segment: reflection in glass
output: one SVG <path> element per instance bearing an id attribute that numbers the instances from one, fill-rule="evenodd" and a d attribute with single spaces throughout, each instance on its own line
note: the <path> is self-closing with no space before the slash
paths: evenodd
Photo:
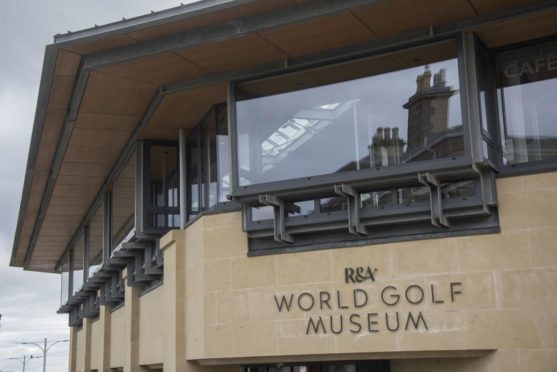
<path id="1" fill-rule="evenodd" d="M 83 284 L 83 279 L 84 271 L 83 273 L 84 265 L 84 236 L 83 233 L 72 250 L 73 254 L 73 260 L 72 275 L 73 281 L 72 296 L 76 293 L 82 288 Z"/>
<path id="2" fill-rule="evenodd" d="M 409 59 L 405 53 L 366 59 L 355 63 L 314 71 L 308 71 L 265 81 L 247 82 L 239 85 L 237 98 L 238 176 L 240 186 L 396 165 L 403 163 L 458 156 L 463 154 L 462 125 L 457 61 L 454 57 L 454 49 L 448 48 L 447 52 L 435 54 L 437 50 L 428 50 L 435 58 L 415 51 L 410 62 L 400 62 Z M 349 69 L 362 69 L 374 75 L 343 81 Z M 275 93 L 273 86 L 287 83 L 297 81 L 290 91 Z"/>
<path id="3" fill-rule="evenodd" d="M 114 182 L 112 192 L 112 224 L 111 251 L 117 246 L 134 226 L 135 206 L 135 181 L 136 163 L 137 161 L 135 151 L 129 158 L 125 166 Z M 100 210 L 104 212 L 104 208 L 101 207 L 98 213 L 99 222 L 102 221 L 102 214 L 100 214 Z M 90 235 L 93 239 L 93 230 Z M 101 222 L 98 226 L 102 226 Z M 102 240 L 98 243 L 102 244 Z"/>
<path id="4" fill-rule="evenodd" d="M 557 41 L 527 47 L 503 52 L 496 54 L 497 88 L 497 94 L 499 109 L 499 118 L 503 148 L 503 158 L 504 164 L 515 164 L 541 160 L 557 159 L 557 106 L 555 102 L 555 93 L 557 89 Z"/>
<path id="5" fill-rule="evenodd" d="M 90 278 L 99 269 L 102 264 L 103 237 L 104 227 L 104 202 L 100 206 L 97 210 L 89 226 L 89 234 L 88 257 L 88 273 L 87 277 Z"/>
<path id="6" fill-rule="evenodd" d="M 60 301 L 60 305 L 62 305 L 66 304 L 68 300 L 69 290 L 69 270 L 70 272 L 69 263 L 69 255 L 66 255 L 66 256 L 60 268 L 61 272 L 61 286 Z"/>

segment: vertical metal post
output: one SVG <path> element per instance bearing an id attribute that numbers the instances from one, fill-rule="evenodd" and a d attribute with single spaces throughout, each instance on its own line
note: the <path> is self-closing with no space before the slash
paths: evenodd
<path id="1" fill-rule="evenodd" d="M 89 229 L 90 231 L 89 226 L 91 225 L 88 225 L 84 227 L 83 238 L 84 239 L 83 246 L 83 286 L 85 286 L 89 276 Z"/>
<path id="2" fill-rule="evenodd" d="M 187 138 L 186 131 L 183 127 L 179 131 L 179 187 L 180 223 L 180 229 L 185 229 L 186 224 L 188 215 L 187 200 Z"/>
<path id="3" fill-rule="evenodd" d="M 104 207 L 103 230 L 103 244 L 102 248 L 103 252 L 103 264 L 107 262 L 110 257 L 111 253 L 112 245 L 112 193 L 108 191 L 104 193 Z"/>
<path id="4" fill-rule="evenodd" d="M 68 302 L 69 300 L 73 294 L 73 280 L 74 260 L 74 249 L 73 247 L 70 251 L 69 262 L 69 271 L 68 269 L 69 274 L 68 283 Z"/>
<path id="5" fill-rule="evenodd" d="M 47 338 L 44 338 L 43 356 L 43 372 L 46 372 L 46 364 L 47 350 L 48 352 L 47 345 Z"/>
<path id="6" fill-rule="evenodd" d="M 144 192 L 143 188 L 144 176 L 144 146 L 142 141 L 139 141 L 137 145 L 136 156 L 135 184 L 135 227 L 136 235 L 140 235 L 143 233 L 144 227 L 143 198 Z"/>
<path id="7" fill-rule="evenodd" d="M 228 134 L 230 139 L 229 156 L 229 168 L 231 191 L 232 194 L 238 189 L 239 185 L 237 149 L 238 142 L 236 130 L 236 119 L 235 96 L 234 84 L 229 81 L 227 88 L 227 110 L 228 130 Z"/>
<path id="8" fill-rule="evenodd" d="M 211 179 L 211 161 L 210 157 L 211 151 L 210 145 L 211 141 L 211 135 L 210 128 L 206 127 L 211 123 L 210 116 L 209 120 L 203 124 L 201 129 L 202 139 L 203 143 L 204 143 L 202 156 L 204 169 L 203 176 L 205 185 L 204 190 L 204 203 L 205 211 L 211 207 L 210 203 Z M 210 110 L 214 110 L 214 108 Z"/>

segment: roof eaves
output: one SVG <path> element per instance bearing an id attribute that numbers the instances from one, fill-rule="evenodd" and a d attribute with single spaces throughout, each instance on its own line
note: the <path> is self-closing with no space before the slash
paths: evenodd
<path id="1" fill-rule="evenodd" d="M 69 31 L 67 33 L 54 35 L 54 43 L 58 46 L 64 46 L 87 41 L 92 41 L 111 36 L 115 36 L 176 21 L 195 17 L 197 16 L 231 8 L 244 4 L 255 2 L 260 0 L 202 0 L 187 4 L 183 4 L 176 7 L 150 13 L 131 18 L 118 21 L 73 32 Z"/>
<path id="2" fill-rule="evenodd" d="M 31 191 L 32 182 L 41 139 L 51 91 L 56 65 L 58 50 L 54 45 L 51 44 L 46 46 L 42 71 L 32 132 L 26 168 L 18 218 L 10 262 L 10 266 L 23 266 L 16 263 L 17 250 L 20 243 L 22 228 Z"/>

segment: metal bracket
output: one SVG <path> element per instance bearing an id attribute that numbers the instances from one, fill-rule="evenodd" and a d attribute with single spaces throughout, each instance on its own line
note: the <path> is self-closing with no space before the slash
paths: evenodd
<path id="1" fill-rule="evenodd" d="M 495 189 L 493 182 L 493 177 L 490 177 L 491 170 L 486 167 L 481 167 L 476 164 L 473 164 L 472 167 L 474 171 L 478 174 L 480 179 L 479 186 L 480 188 L 479 193 L 481 198 L 482 204 L 482 209 L 485 214 L 491 214 L 489 206 L 491 204 L 496 204 L 495 197 Z"/>
<path id="2" fill-rule="evenodd" d="M 341 196 L 345 198 L 347 202 L 348 208 L 348 228 L 350 233 L 356 235 L 369 235 L 367 228 L 360 223 L 360 206 L 361 202 L 360 193 L 347 184 L 339 184 L 334 186 L 334 190 L 336 194 Z"/>
<path id="3" fill-rule="evenodd" d="M 441 185 L 439 181 L 433 174 L 429 173 L 418 173 L 418 181 L 429 189 L 430 197 L 431 221 L 432 225 L 439 228 L 444 227 L 450 227 L 450 224 L 448 220 L 444 215 L 443 208 L 442 194 Z"/>
<path id="4" fill-rule="evenodd" d="M 273 236 L 275 241 L 280 242 L 293 243 L 294 239 L 291 235 L 286 232 L 285 221 L 286 210 L 285 206 L 285 202 L 281 199 L 269 194 L 263 194 L 259 196 L 259 202 L 264 205 L 273 207 L 274 215 L 274 232 Z"/>

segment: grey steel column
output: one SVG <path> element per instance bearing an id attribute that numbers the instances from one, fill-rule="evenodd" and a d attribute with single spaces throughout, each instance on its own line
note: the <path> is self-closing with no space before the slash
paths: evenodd
<path id="1" fill-rule="evenodd" d="M 185 229 L 187 221 L 188 210 L 187 205 L 187 156 L 186 145 L 187 141 L 186 130 L 182 128 L 179 131 L 179 189 L 180 217 L 180 229 Z"/>

